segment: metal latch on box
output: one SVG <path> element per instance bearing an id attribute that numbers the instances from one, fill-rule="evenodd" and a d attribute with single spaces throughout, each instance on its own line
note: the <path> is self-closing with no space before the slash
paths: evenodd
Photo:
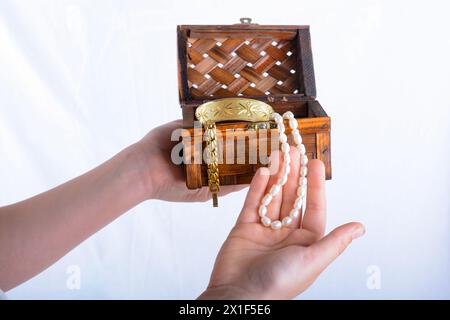
<path id="1" fill-rule="evenodd" d="M 265 122 L 254 122 L 247 124 L 246 129 L 255 131 L 265 129 L 273 129 L 277 128 L 277 126 L 275 122 L 271 122 L 267 121 Z"/>

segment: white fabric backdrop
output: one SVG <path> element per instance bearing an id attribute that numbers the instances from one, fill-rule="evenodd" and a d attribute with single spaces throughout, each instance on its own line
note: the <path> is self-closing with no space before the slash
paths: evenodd
<path id="1" fill-rule="evenodd" d="M 301 298 L 450 298 L 449 266 L 450 112 L 450 55 L 448 5 L 446 1 L 240 1 L 234 4 L 230 0 L 154 1 L 13 1 L 1 0 L 0 9 L 0 205 L 12 203 L 57 185 L 97 165 L 142 136 L 153 127 L 181 116 L 177 97 L 176 24 L 235 24 L 241 16 L 250 16 L 259 24 L 310 24 L 319 99 L 332 118 L 332 144 L 333 180 L 328 183 L 329 229 L 352 219 L 366 223 L 367 234 L 338 259 Z M 206 286 L 216 253 L 234 222 L 246 193 L 242 192 L 222 199 L 220 208 L 212 210 L 210 204 L 177 204 L 154 201 L 143 203 L 86 241 L 46 271 L 7 294 L 12 298 L 195 298 Z M 71 291 L 66 284 L 72 266 L 80 267 L 81 288 Z M 372 291 L 366 284 L 372 264 L 379 268 L 381 288 Z"/>

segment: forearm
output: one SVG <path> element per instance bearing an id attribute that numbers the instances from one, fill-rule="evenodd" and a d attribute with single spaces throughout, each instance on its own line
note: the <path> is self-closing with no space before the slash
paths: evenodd
<path id="1" fill-rule="evenodd" d="M 55 188 L 19 203 L 0 208 L 0 288 L 7 290 L 34 276 L 48 267 L 81 242 L 131 208 L 145 199 L 146 192 L 138 171 L 140 159 L 131 146 L 101 165 L 85 174 Z"/>

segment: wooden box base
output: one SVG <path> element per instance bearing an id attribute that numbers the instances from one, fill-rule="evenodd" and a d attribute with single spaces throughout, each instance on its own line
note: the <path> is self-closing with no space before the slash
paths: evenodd
<path id="1" fill-rule="evenodd" d="M 309 26 L 263 25 L 254 24 L 248 19 L 242 19 L 240 24 L 226 25 L 182 25 L 177 28 L 179 94 L 183 117 L 183 126 L 186 130 L 184 142 L 184 157 L 186 172 L 186 184 L 191 190 L 207 185 L 207 166 L 202 160 L 205 143 L 202 143 L 203 129 L 194 127 L 196 122 L 195 111 L 199 105 L 213 100 L 234 97 L 257 99 L 270 104 L 275 112 L 282 114 L 287 111 L 292 111 L 297 119 L 308 157 L 322 160 L 326 167 L 326 177 L 331 180 L 330 119 L 316 99 L 316 92 Z M 258 140 L 260 132 L 256 130 L 256 138 L 247 130 L 249 122 L 218 122 L 216 131 L 222 134 L 228 129 L 242 129 L 227 137 L 230 144 L 223 143 L 223 154 L 232 153 L 233 160 L 219 165 L 220 185 L 246 184 L 250 182 L 257 169 L 266 164 L 267 158 L 261 160 L 259 150 L 263 150 L 263 155 L 270 154 L 270 143 L 263 143 L 278 131 L 264 130 L 267 137 Z M 252 148 L 257 150 L 257 157 L 251 156 L 256 152 L 248 152 Z"/>
<path id="2" fill-rule="evenodd" d="M 266 158 L 260 159 L 259 152 L 262 147 L 270 156 L 270 136 L 279 132 L 275 129 L 269 130 L 262 135 L 257 131 L 247 130 L 248 122 L 236 122 L 234 123 L 217 123 L 217 129 L 224 136 L 225 131 L 233 128 L 231 138 L 229 133 L 223 143 L 222 151 L 223 159 L 233 159 L 232 164 L 219 163 L 220 185 L 248 184 L 259 167 L 267 165 Z M 314 101 L 304 101 L 293 109 L 308 157 L 312 159 L 319 159 L 324 162 L 326 169 L 326 178 L 331 179 L 330 120 L 318 102 Z M 207 172 L 207 166 L 203 161 L 200 163 L 205 145 L 202 141 L 204 131 L 200 128 L 187 128 L 189 133 L 184 142 L 184 148 L 186 176 L 186 184 L 189 189 L 195 189 L 208 185 Z M 245 139 L 245 148 L 238 150 L 238 139 Z M 255 150 L 258 157 L 249 160 L 249 150 Z M 286 132 L 289 136 L 290 130 L 286 124 Z M 289 104 L 286 103 L 284 109 L 289 109 Z M 277 110 L 283 109 L 277 104 Z"/>

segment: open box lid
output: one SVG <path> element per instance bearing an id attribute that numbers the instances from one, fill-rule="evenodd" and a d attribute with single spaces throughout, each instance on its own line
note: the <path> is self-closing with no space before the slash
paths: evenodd
<path id="1" fill-rule="evenodd" d="M 220 98 L 241 96 L 266 101 L 310 99 L 316 97 L 315 81 L 311 48 L 309 26 L 266 26 L 253 24 L 249 18 L 242 18 L 240 24 L 230 25 L 186 25 L 178 26 L 178 64 L 179 94 L 181 105 L 193 105 Z"/>

